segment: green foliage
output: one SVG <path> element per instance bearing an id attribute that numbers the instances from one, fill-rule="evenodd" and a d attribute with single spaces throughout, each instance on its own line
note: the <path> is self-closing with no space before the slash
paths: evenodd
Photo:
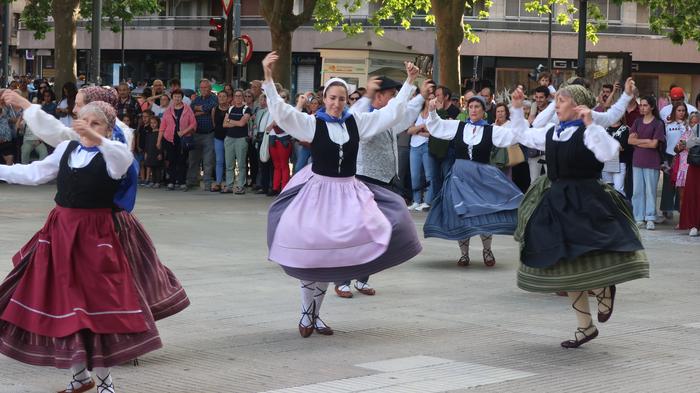
<path id="1" fill-rule="evenodd" d="M 650 29 L 657 34 L 663 34 L 667 36 L 676 44 L 682 44 L 688 40 L 695 40 L 698 44 L 698 50 L 700 50 L 700 1 L 696 0 L 637 0 L 638 6 L 646 6 L 650 8 Z"/>
<path id="2" fill-rule="evenodd" d="M 104 22 L 112 31 L 116 32 L 120 31 L 122 18 L 127 22 L 131 21 L 134 16 L 152 14 L 160 11 L 159 0 L 104 0 L 102 11 Z M 47 32 L 51 30 L 51 26 L 46 19 L 52 15 L 52 8 L 55 3 L 59 3 L 66 0 L 58 0 L 54 1 L 46 0 L 28 0 L 21 17 L 22 21 L 28 29 L 34 31 L 34 37 L 37 39 L 44 39 Z M 92 0 L 80 1 L 80 8 L 79 17 L 90 20 L 92 16 Z"/>
<path id="3" fill-rule="evenodd" d="M 526 11 L 542 15 L 553 14 L 553 19 L 561 25 L 571 25 L 573 31 L 579 32 L 578 8 L 575 5 L 576 0 L 534 0 L 525 4 Z M 592 44 L 597 44 L 599 40 L 598 33 L 607 27 L 604 16 L 598 5 L 590 2 L 587 8 L 587 16 L 586 37 Z M 558 5 L 563 10 L 555 14 Z"/>

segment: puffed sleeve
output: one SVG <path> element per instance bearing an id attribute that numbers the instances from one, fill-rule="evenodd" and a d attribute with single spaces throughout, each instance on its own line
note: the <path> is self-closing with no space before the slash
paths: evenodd
<path id="1" fill-rule="evenodd" d="M 519 143 L 527 147 L 543 151 L 545 150 L 547 132 L 553 125 L 546 127 L 528 127 L 527 121 L 520 121 L 519 116 L 524 116 L 517 113 L 520 110 L 513 109 L 511 113 L 515 118 L 511 120 L 510 131 L 515 133 L 515 142 Z"/>
<path id="2" fill-rule="evenodd" d="M 498 147 L 507 147 L 512 145 L 518 143 L 518 130 L 526 129 L 529 128 L 527 120 L 524 117 L 524 111 L 520 108 L 511 108 L 510 111 L 511 116 L 510 123 L 506 126 L 501 126 L 493 125 L 492 138 L 493 144 Z"/>
<path id="3" fill-rule="evenodd" d="M 69 141 L 65 141 L 58 144 L 54 152 L 40 161 L 35 161 L 29 164 L 17 164 L 9 166 L 3 165 L 0 166 L 0 179 L 12 184 L 33 185 L 33 186 L 43 184 L 56 178 L 59 170 L 60 160 L 64 153 Z"/>
<path id="4" fill-rule="evenodd" d="M 593 111 L 591 112 L 594 123 L 604 128 L 608 127 L 620 120 L 625 113 L 627 107 L 629 103 L 633 97 L 627 94 L 628 93 L 623 93 L 620 97 L 615 103 L 608 111 L 604 112 L 599 112 Z"/>
<path id="5" fill-rule="evenodd" d="M 457 120 L 449 120 L 441 119 L 435 111 L 430 111 L 425 123 L 426 128 L 431 135 L 432 136 L 439 139 L 452 140 L 456 134 L 461 121 Z"/>
<path id="6" fill-rule="evenodd" d="M 415 87 L 406 80 L 396 97 L 392 98 L 385 107 L 371 112 L 357 113 L 353 114 L 358 127 L 359 135 L 361 139 L 368 139 L 379 133 L 389 129 L 400 119 L 404 116 L 406 104 Z"/>
<path id="7" fill-rule="evenodd" d="M 532 124 L 532 127 L 537 128 L 550 128 L 550 126 L 558 123 L 558 119 L 556 119 L 556 108 L 555 103 L 553 100 L 543 111 L 538 114 Z"/>
<path id="8" fill-rule="evenodd" d="M 314 116 L 299 111 L 291 105 L 285 103 L 279 95 L 273 82 L 264 82 L 263 86 L 267 99 L 268 110 L 272 118 L 279 127 L 297 139 L 304 142 L 311 142 L 315 136 L 316 120 Z"/>
<path id="9" fill-rule="evenodd" d="M 414 97 L 407 103 L 404 115 L 399 121 L 398 123 L 391 128 L 392 132 L 397 135 L 406 130 L 410 127 L 414 125 L 423 107 L 425 100 L 422 95 L 419 94 Z"/>
<path id="10" fill-rule="evenodd" d="M 584 135 L 584 143 L 587 148 L 593 152 L 598 161 L 603 162 L 611 160 L 618 156 L 620 150 L 620 146 L 619 142 L 606 132 L 604 128 L 596 124 L 592 124 L 586 128 Z"/>
<path id="11" fill-rule="evenodd" d="M 112 179 L 119 180 L 124 176 L 131 165 L 134 159 L 133 155 L 127 145 L 121 142 L 103 138 L 101 143 L 98 147 L 105 160 L 108 174 Z"/>
<path id="12" fill-rule="evenodd" d="M 23 112 L 23 118 L 28 126 L 36 136 L 48 145 L 56 147 L 63 141 L 76 140 L 80 139 L 79 135 L 69 127 L 65 126 L 62 122 L 52 115 L 43 111 L 40 105 L 33 104 Z"/>

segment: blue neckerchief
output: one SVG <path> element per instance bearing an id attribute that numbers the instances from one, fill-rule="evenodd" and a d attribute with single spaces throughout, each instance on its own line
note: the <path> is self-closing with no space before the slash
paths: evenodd
<path id="1" fill-rule="evenodd" d="M 483 126 L 488 125 L 488 123 L 485 119 L 484 121 L 483 119 L 476 122 L 472 122 L 469 117 L 465 122 L 465 123 L 476 126 Z"/>
<path id="2" fill-rule="evenodd" d="M 89 152 L 98 152 L 99 150 L 100 149 L 96 146 L 90 147 L 86 147 L 82 145 L 79 145 L 78 148 L 79 151 L 82 150 Z"/>
<path id="3" fill-rule="evenodd" d="M 369 113 L 370 111 L 370 113 L 378 109 L 376 108 L 374 108 L 374 107 L 370 105 Z"/>
<path id="4" fill-rule="evenodd" d="M 575 119 L 577 120 L 566 121 L 560 122 L 556 129 L 555 129 L 557 136 L 560 136 L 561 132 L 568 128 L 574 127 L 578 128 L 584 125 L 583 120 L 579 119 Z"/>
<path id="5" fill-rule="evenodd" d="M 139 167 L 139 163 L 134 159 L 125 176 L 120 180 L 118 188 L 113 200 L 114 204 L 118 207 L 129 212 L 130 212 L 134 209 L 137 189 Z M 126 139 L 124 133 L 116 124 L 113 129 L 112 139 L 126 144 Z"/>
<path id="6" fill-rule="evenodd" d="M 325 108 L 320 108 L 316 113 L 317 118 L 330 123 L 334 123 L 343 124 L 351 115 L 346 107 L 343 111 L 340 118 L 334 117 L 327 113 Z"/>

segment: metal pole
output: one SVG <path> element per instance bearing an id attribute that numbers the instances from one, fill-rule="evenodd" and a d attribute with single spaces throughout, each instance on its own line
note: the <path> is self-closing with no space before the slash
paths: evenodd
<path id="1" fill-rule="evenodd" d="M 587 9 L 587 0 L 580 0 L 579 15 L 578 49 L 578 53 L 577 68 L 576 72 L 577 76 L 581 77 L 585 77 L 585 64 L 586 42 Z"/>
<path id="2" fill-rule="evenodd" d="M 435 83 L 440 84 L 439 79 L 439 58 L 437 42 L 437 37 L 434 41 L 433 62 L 433 72 L 432 77 L 435 82 Z M 437 25 L 436 27 L 436 36 L 437 34 Z"/>
<path id="3" fill-rule="evenodd" d="M 3 15 L 2 46 L 2 76 L 1 87 L 7 87 L 9 83 L 10 58 L 9 56 L 10 34 L 10 3 L 6 1 L 3 5 Z"/>
<path id="4" fill-rule="evenodd" d="M 242 68 L 241 47 L 241 43 L 240 39 L 241 33 L 241 27 L 240 25 L 241 21 L 240 17 L 241 11 L 241 0 L 235 0 L 234 3 L 235 25 L 234 26 L 235 29 L 234 36 L 238 41 L 237 47 L 238 59 L 236 66 L 236 72 L 237 78 L 235 84 L 236 88 L 240 88 L 240 81 L 242 77 Z"/>
<path id="5" fill-rule="evenodd" d="M 548 53 L 547 68 L 550 73 L 552 70 L 552 35 L 553 9 L 550 9 L 550 11 L 548 21 Z"/>
<path id="6" fill-rule="evenodd" d="M 224 79 L 225 83 L 232 83 L 233 81 L 233 86 L 238 87 L 233 80 L 233 65 L 232 61 L 230 57 L 231 50 L 232 40 L 234 36 L 233 31 L 233 25 L 234 23 L 233 18 L 234 10 L 232 6 L 226 15 L 225 27 L 224 42 L 224 71 L 225 69 Z"/>
<path id="7" fill-rule="evenodd" d="M 99 86 L 101 84 L 100 65 L 100 44 L 101 20 L 102 0 L 93 0 L 92 24 L 91 41 L 91 47 L 92 62 L 90 80 Z"/>
<path id="8" fill-rule="evenodd" d="M 124 81 L 126 80 L 125 71 L 125 23 L 124 18 L 122 18 L 121 25 L 121 55 L 120 78 L 120 83 L 123 79 Z"/>

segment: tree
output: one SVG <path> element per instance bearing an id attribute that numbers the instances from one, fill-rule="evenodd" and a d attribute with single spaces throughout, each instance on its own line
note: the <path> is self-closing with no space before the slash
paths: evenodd
<path id="1" fill-rule="evenodd" d="M 279 59 L 274 71 L 274 79 L 286 87 L 290 87 L 291 53 L 292 35 L 297 28 L 311 20 L 317 1 L 315 0 L 303 0 L 303 9 L 301 14 L 294 14 L 293 10 L 294 6 L 294 0 L 260 0 L 260 7 L 261 13 L 269 26 L 273 51 L 277 51 L 279 55 Z"/>
<path id="2" fill-rule="evenodd" d="M 26 25 L 28 29 L 34 31 L 35 39 L 43 39 L 52 28 L 48 21 L 48 16 L 52 17 L 54 21 L 54 51 L 56 75 L 55 80 L 56 90 L 61 89 L 65 82 L 76 80 L 76 32 L 78 15 L 84 19 L 91 19 L 92 9 L 92 1 L 68 0 L 29 0 L 22 14 L 22 20 Z M 120 31 L 122 18 L 125 22 L 131 21 L 135 15 L 153 14 L 160 10 L 158 0 L 104 0 L 102 12 L 108 27 L 115 32 Z"/>

